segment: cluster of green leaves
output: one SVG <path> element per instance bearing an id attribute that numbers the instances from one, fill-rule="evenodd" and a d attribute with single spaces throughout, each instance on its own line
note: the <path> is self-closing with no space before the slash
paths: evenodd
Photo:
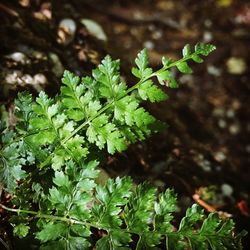
<path id="1" fill-rule="evenodd" d="M 205 217 L 203 210 L 196 204 L 187 210 L 177 229 L 173 224 L 173 213 L 177 211 L 176 196 L 172 190 L 167 190 L 158 196 L 155 188 L 146 183 L 140 184 L 133 190 L 132 182 L 129 177 L 109 179 L 104 186 L 97 186 L 93 180 L 98 172 L 95 170 L 96 162 L 92 162 L 85 166 L 84 170 L 77 172 L 74 164 L 71 162 L 67 164 L 65 173 L 57 170 L 53 179 L 54 186 L 50 188 L 47 197 L 42 197 L 48 206 L 38 212 L 15 209 L 11 210 L 15 212 L 33 215 L 37 220 L 38 231 L 34 236 L 41 241 L 41 249 L 90 249 L 93 242 L 94 229 L 102 230 L 102 236 L 98 236 L 94 244 L 97 249 L 162 249 L 162 248 L 179 250 L 186 249 L 240 249 L 239 237 L 234 237 L 234 224 L 232 220 L 222 221 L 214 212 Z M 29 226 L 22 223 L 15 227 L 14 232 L 23 238 L 28 232 Z M 137 241 L 133 240 L 136 235 Z"/>
<path id="2" fill-rule="evenodd" d="M 206 56 L 216 48 L 208 44 L 197 44 L 193 52 L 187 44 L 183 50 L 183 57 L 175 62 L 168 58 L 162 58 L 163 67 L 154 72 L 150 67 L 146 49 L 141 51 L 135 61 L 137 66 L 131 72 L 140 80 L 130 88 L 121 79 L 119 69 L 119 60 L 112 60 L 110 56 L 106 56 L 98 68 L 92 71 L 92 77 L 79 77 L 65 70 L 60 93 L 54 98 L 50 98 L 42 91 L 34 102 L 30 94 L 20 93 L 15 103 L 17 122 L 15 128 L 1 126 L 1 155 L 0 182 L 4 184 L 4 189 L 12 195 L 12 203 L 19 209 L 9 208 L 0 204 L 3 209 L 19 213 L 9 221 L 14 225 L 14 233 L 20 237 L 34 234 L 36 239 L 40 240 L 42 249 L 88 249 L 94 246 L 98 249 L 160 249 L 164 246 L 168 249 L 203 249 L 227 249 L 238 249 L 238 239 L 233 234 L 233 221 L 222 222 L 216 214 L 210 214 L 206 220 L 202 211 L 195 205 L 188 210 L 178 229 L 172 224 L 173 214 L 176 210 L 176 197 L 171 189 L 158 195 L 156 189 L 145 183 L 133 188 L 131 179 L 127 177 L 123 178 L 109 179 L 104 186 L 96 184 L 98 159 L 100 151 L 106 149 L 111 154 L 125 150 L 129 144 L 144 139 L 156 130 L 156 119 L 139 105 L 142 101 L 159 102 L 167 99 L 166 93 L 153 83 L 152 78 L 156 77 L 161 84 L 173 88 L 178 86 L 171 72 L 171 67 L 177 67 L 181 73 L 192 73 L 186 61 L 202 62 L 201 56 Z"/>

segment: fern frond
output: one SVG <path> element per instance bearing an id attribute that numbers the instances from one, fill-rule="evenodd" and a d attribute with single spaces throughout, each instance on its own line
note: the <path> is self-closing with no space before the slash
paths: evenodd
<path id="1" fill-rule="evenodd" d="M 121 80 L 119 60 L 112 60 L 110 56 L 105 57 L 97 69 L 92 71 L 92 77 L 81 78 L 65 70 L 62 82 L 61 93 L 55 98 L 50 98 L 42 91 L 34 102 L 29 94 L 19 94 L 16 103 L 17 128 L 1 128 L 0 171 L 0 183 L 4 185 L 4 189 L 13 194 L 13 204 L 20 209 L 6 207 L 0 203 L 0 207 L 9 211 L 19 213 L 12 220 L 15 235 L 26 237 L 31 229 L 41 244 L 39 249 L 111 249 L 169 249 L 173 250 L 196 249 L 241 249 L 240 239 L 244 232 L 239 237 L 235 236 L 234 224 L 232 220 L 222 221 L 216 213 L 212 213 L 207 216 L 197 204 L 187 209 L 186 214 L 177 227 L 174 215 L 177 211 L 177 199 L 172 189 L 159 194 L 155 188 L 146 183 L 140 184 L 135 187 L 129 177 L 109 179 L 104 186 L 96 183 L 98 172 L 97 168 L 100 150 L 106 149 L 111 154 L 125 150 L 129 144 L 144 139 L 155 130 L 156 119 L 141 106 L 142 99 L 157 102 L 164 100 L 168 97 L 160 88 L 153 84 L 153 77 L 157 78 L 160 84 L 174 88 L 178 85 L 170 69 L 175 66 L 181 73 L 192 73 L 187 63 L 191 59 L 199 64 L 203 60 L 200 56 L 206 56 L 216 48 L 211 45 L 197 44 L 192 52 L 190 45 L 185 46 L 182 52 L 184 57 L 174 62 L 171 58 L 162 58 L 162 68 L 154 72 L 149 66 L 147 50 L 141 50 L 135 61 L 136 66 L 132 70 L 133 75 L 140 80 L 130 88 Z M 38 211 L 29 210 L 33 205 Z"/>

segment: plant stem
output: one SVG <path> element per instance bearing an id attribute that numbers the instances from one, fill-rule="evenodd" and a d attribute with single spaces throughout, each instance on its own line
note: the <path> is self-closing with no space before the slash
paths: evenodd
<path id="1" fill-rule="evenodd" d="M 0 203 L 0 207 L 1 207 L 6 210 L 11 212 L 18 213 L 23 213 L 28 214 L 35 215 L 35 217 L 39 218 L 43 218 L 53 220 L 57 220 L 65 222 L 71 224 L 78 224 L 87 226 L 91 227 L 98 228 L 98 226 L 90 223 L 81 221 L 71 218 L 63 217 L 52 215 L 42 214 L 39 212 L 28 210 L 17 209 L 6 207 L 5 205 L 1 204 Z"/>

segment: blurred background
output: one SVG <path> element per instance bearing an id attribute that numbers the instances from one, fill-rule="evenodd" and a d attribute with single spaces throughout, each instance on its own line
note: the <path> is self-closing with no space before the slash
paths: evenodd
<path id="1" fill-rule="evenodd" d="M 193 195 L 198 194 L 203 203 L 204 210 L 214 209 L 226 217 L 233 217 L 238 231 L 249 228 L 249 206 L 250 174 L 249 167 L 250 143 L 249 103 L 250 75 L 249 65 L 250 59 L 250 1 L 230 0 L 209 0 L 205 1 L 185 0 L 134 0 L 78 0 L 62 1 L 22 0 L 11 1 L 0 0 L 0 101 L 2 114 L 10 123 L 14 122 L 13 111 L 13 101 L 18 91 L 29 90 L 35 95 L 43 89 L 53 97 L 60 89 L 60 79 L 64 70 L 68 69 L 80 75 L 89 75 L 105 55 L 110 54 L 114 59 L 121 58 L 121 71 L 125 81 L 130 85 L 136 83 L 130 72 L 137 53 L 143 48 L 148 48 L 151 67 L 156 69 L 160 66 L 162 55 L 177 59 L 181 57 L 181 49 L 188 43 L 194 46 L 198 41 L 215 44 L 218 49 L 201 64 L 190 64 L 194 71 L 193 75 L 182 75 L 174 71 L 180 85 L 180 89 L 166 89 L 169 99 L 165 103 L 145 105 L 158 119 L 168 124 L 168 129 L 143 142 L 132 146 L 124 153 L 110 157 L 103 164 L 103 172 L 110 176 L 131 175 L 135 182 L 148 181 L 163 190 L 168 187 L 173 187 L 179 195 L 181 211 L 194 202 Z M 246 247 L 249 239 L 245 238 Z"/>

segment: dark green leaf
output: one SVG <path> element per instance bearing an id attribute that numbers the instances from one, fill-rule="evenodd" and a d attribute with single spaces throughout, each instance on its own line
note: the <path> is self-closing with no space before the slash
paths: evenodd
<path id="1" fill-rule="evenodd" d="M 13 230 L 14 235 L 18 236 L 20 238 L 26 237 L 29 231 L 30 227 L 24 224 L 18 224 L 20 225 L 16 225 Z"/>
<path id="2" fill-rule="evenodd" d="M 96 197 L 99 203 L 94 204 L 92 210 L 99 224 L 105 227 L 112 228 L 112 229 L 116 228 L 120 226 L 122 222 L 118 215 L 121 211 L 123 206 L 128 202 L 128 198 L 131 194 L 131 178 L 121 178 L 117 177 L 114 181 L 109 179 L 104 187 L 100 186 L 97 186 L 96 191 Z"/>
<path id="3" fill-rule="evenodd" d="M 202 220 L 204 216 L 204 213 L 200 206 L 199 206 L 196 204 L 195 203 L 192 207 L 187 209 L 185 217 L 181 220 L 179 228 L 179 232 L 186 232 L 191 231 L 193 226 L 198 222 Z"/>
<path id="4" fill-rule="evenodd" d="M 18 97 L 15 101 L 15 115 L 17 119 L 17 121 L 16 128 L 20 130 L 25 132 L 29 130 L 29 123 L 30 119 L 33 115 L 32 104 L 33 100 L 32 99 L 32 95 L 26 92 L 20 92 L 22 93 L 18 93 Z"/>
<path id="5" fill-rule="evenodd" d="M 103 236 L 102 238 L 97 241 L 96 246 L 96 250 L 114 250 L 114 247 L 113 249 L 111 245 L 110 247 L 110 237 L 108 236 Z"/>
<path id="6" fill-rule="evenodd" d="M 130 197 L 129 202 L 126 206 L 124 210 L 124 216 L 127 227 L 137 233 L 140 234 L 149 230 L 149 227 L 150 219 L 153 213 L 153 205 L 154 207 L 156 189 L 152 187 L 149 184 L 145 183 L 138 186 L 135 191 Z"/>
<path id="7" fill-rule="evenodd" d="M 11 193 L 13 193 L 15 190 L 17 186 L 17 182 L 26 177 L 27 176 L 26 171 L 22 169 L 22 165 L 23 166 L 27 163 L 33 163 L 35 158 L 31 157 L 30 158 L 30 162 L 28 162 L 28 153 L 27 155 L 24 150 L 23 154 L 24 146 L 23 141 L 19 141 L 21 142 L 9 144 L 11 145 L 7 147 L 1 152 L 0 165 L 0 180 L 4 185 L 5 190 Z"/>
<path id="8" fill-rule="evenodd" d="M 62 237 L 67 234 L 68 229 L 68 225 L 65 223 L 55 223 L 51 222 L 44 225 L 42 229 L 42 230 L 37 233 L 36 234 L 36 238 L 38 239 L 42 242 L 46 242 L 51 240 L 55 240 Z"/>
<path id="9" fill-rule="evenodd" d="M 70 237 L 66 240 L 68 240 L 68 249 L 71 250 L 76 250 L 89 249 L 90 245 L 89 241 L 86 239 L 82 237 Z"/>
<path id="10" fill-rule="evenodd" d="M 172 232 L 174 228 L 171 224 L 171 220 L 173 219 L 173 212 L 175 212 L 177 208 L 176 203 L 176 196 L 173 191 L 173 190 L 168 189 L 163 193 L 159 195 L 159 202 L 156 202 L 154 205 L 156 215 L 155 216 L 155 225 L 154 225 L 157 232 L 165 233 L 170 232 Z"/>
<path id="11" fill-rule="evenodd" d="M 140 237 L 137 243 L 136 249 L 141 250 L 147 249 L 150 250 L 158 250 L 162 249 L 156 246 L 160 244 L 161 236 L 162 235 L 155 232 L 146 232 L 148 233 L 143 233 Z"/>

